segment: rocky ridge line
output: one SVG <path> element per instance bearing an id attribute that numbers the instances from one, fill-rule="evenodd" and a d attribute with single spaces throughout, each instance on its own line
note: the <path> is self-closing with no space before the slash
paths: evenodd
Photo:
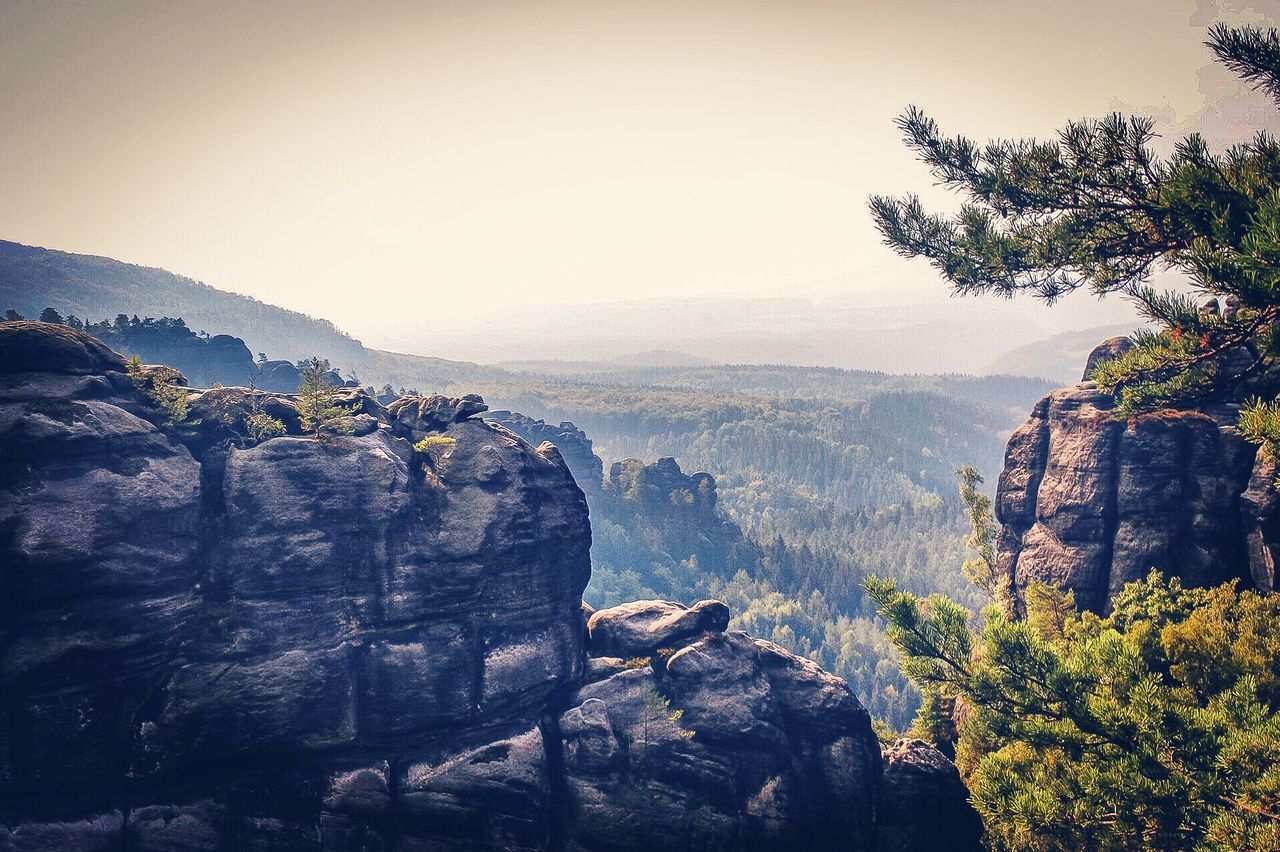
<path id="1" fill-rule="evenodd" d="M 357 388 L 342 392 L 357 424 L 354 435 L 317 440 L 299 435 L 293 398 L 232 387 L 190 391 L 193 421 L 173 427 L 125 373 L 123 359 L 93 339 L 61 326 L 6 322 L 0 335 L 0 849 L 635 849 L 876 848 L 901 830 L 876 824 L 882 760 L 866 713 L 843 681 L 780 648 L 725 629 L 724 604 L 645 602 L 585 619 L 580 600 L 589 573 L 586 503 L 554 445 L 533 448 L 507 430 L 474 419 L 480 400 L 406 399 L 389 411 Z M 267 411 L 285 421 L 289 434 L 255 444 L 242 433 L 249 411 Z M 452 438 L 418 452 L 412 442 L 427 433 Z M 956 835 L 953 848 L 974 848 L 976 838 Z"/>

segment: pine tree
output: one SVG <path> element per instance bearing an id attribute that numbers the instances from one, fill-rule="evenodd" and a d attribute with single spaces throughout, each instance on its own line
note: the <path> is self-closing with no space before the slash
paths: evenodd
<path id="1" fill-rule="evenodd" d="M 354 427 L 352 416 L 348 410 L 337 404 L 337 388 L 325 378 L 331 368 L 328 361 L 314 356 L 300 364 L 301 381 L 297 394 L 297 404 L 303 431 L 313 433 L 318 441 L 322 434 L 350 434 Z"/>
<path id="2" fill-rule="evenodd" d="M 1033 294 L 1049 303 L 1078 288 L 1129 297 L 1160 330 L 1136 334 L 1132 351 L 1099 366 L 1093 375 L 1102 389 L 1116 393 L 1120 415 L 1174 405 L 1195 405 L 1226 395 L 1275 397 L 1280 350 L 1280 144 L 1266 133 L 1221 153 L 1213 153 L 1201 135 L 1186 136 L 1166 159 L 1152 150 L 1153 121 L 1115 114 L 1101 120 L 1069 123 L 1054 140 L 994 140 L 981 147 L 968 138 L 944 136 L 933 120 L 913 106 L 897 121 L 907 141 L 941 184 L 964 195 L 966 202 L 954 216 L 927 213 L 918 197 L 872 197 L 869 206 L 886 242 L 904 256 L 928 258 L 959 293 Z M 1211 29 L 1206 43 L 1219 60 L 1257 88 L 1280 100 L 1280 34 L 1274 29 L 1216 27 Z M 1280 411 L 1255 399 L 1246 409 L 1240 431 L 1275 455 L 1280 451 Z M 1164 268 L 1184 273 L 1199 299 L 1153 288 L 1147 282 L 1154 271 Z"/>
<path id="3" fill-rule="evenodd" d="M 903 670 L 926 694 L 951 695 L 963 700 L 970 713 L 959 729 L 958 761 L 992 847 L 1001 850 L 1156 849 L 1280 849 L 1280 609 L 1280 596 L 1241 592 L 1229 584 L 1213 589 L 1186 589 L 1153 573 L 1146 581 L 1125 586 L 1108 619 L 1070 609 L 1013 621 L 992 608 L 980 632 L 973 629 L 967 612 L 943 597 L 921 599 L 888 581 L 868 579 L 866 589 L 889 624 L 888 636 L 900 653 Z M 1043 632 L 1036 624 L 1049 624 L 1062 615 L 1061 629 Z M 942 717 L 935 707 L 919 724 Z"/>

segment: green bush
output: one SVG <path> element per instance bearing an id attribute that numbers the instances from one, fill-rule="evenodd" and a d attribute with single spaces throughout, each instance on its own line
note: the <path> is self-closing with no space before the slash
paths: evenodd
<path id="1" fill-rule="evenodd" d="M 178 371 L 166 366 L 155 367 L 148 371 L 144 367 L 139 356 L 135 355 L 127 363 L 127 371 L 135 387 L 145 392 L 150 399 L 167 413 L 167 421 L 171 426 L 183 422 L 189 417 L 190 407 L 188 399 L 188 389 L 177 381 L 182 376 Z"/>

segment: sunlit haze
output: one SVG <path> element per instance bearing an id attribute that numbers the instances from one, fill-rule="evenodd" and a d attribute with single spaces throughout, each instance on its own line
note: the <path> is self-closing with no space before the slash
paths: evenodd
<path id="1" fill-rule="evenodd" d="M 882 246 L 865 209 L 869 193 L 922 190 L 937 203 L 947 203 L 903 146 L 891 121 L 908 103 L 923 106 L 949 131 L 977 136 L 1049 134 L 1065 120 L 1126 108 L 1156 115 L 1168 131 L 1200 128 L 1231 142 L 1235 119 L 1259 107 L 1225 71 L 1212 69 L 1203 34 L 1212 20 L 1273 20 L 1278 4 L 1165 0 L 809 2 L 738 2 L 216 3 L 6 2 L 0 5 L 0 238 L 164 267 L 220 287 L 332 320 L 372 344 L 409 349 L 433 327 L 463 329 L 479 315 L 537 305 L 623 301 L 662 297 L 787 296 L 818 298 L 900 288 L 940 295 L 946 290 L 927 265 L 899 260 Z M 1110 308 L 1121 323 L 1131 314 L 1118 303 Z"/>

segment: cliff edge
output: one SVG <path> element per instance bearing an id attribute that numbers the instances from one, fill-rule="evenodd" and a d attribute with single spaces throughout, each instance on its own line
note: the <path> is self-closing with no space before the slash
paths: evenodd
<path id="1" fill-rule="evenodd" d="M 590 531 L 584 497 L 554 445 L 531 446 L 500 426 L 476 420 L 480 399 L 406 398 L 386 409 L 358 388 L 341 391 L 356 424 L 351 436 L 301 436 L 294 397 L 238 388 L 186 390 L 191 415 L 176 425 L 132 380 L 120 355 L 74 329 L 20 321 L 0 329 L 0 849 L 662 849 L 877 848 L 883 760 L 866 712 L 843 681 L 772 644 L 728 631 L 724 605 L 641 602 L 587 616 L 580 597 L 589 576 Z M 246 418 L 259 411 L 278 417 L 287 433 L 260 442 L 245 435 Z M 898 839 L 904 812 L 929 819 L 905 793 L 893 808 Z M 911 784 L 923 803 L 943 787 Z M 959 834 L 952 849 L 974 848 L 977 836 Z"/>

